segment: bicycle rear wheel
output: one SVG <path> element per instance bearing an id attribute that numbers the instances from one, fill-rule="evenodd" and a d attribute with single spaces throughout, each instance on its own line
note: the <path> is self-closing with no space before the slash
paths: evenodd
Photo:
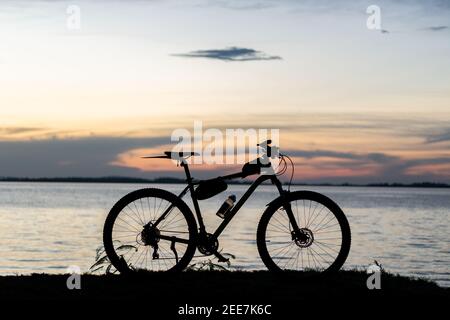
<path id="1" fill-rule="evenodd" d="M 111 210 L 105 222 L 103 234 L 104 247 L 107 255 L 112 264 L 119 272 L 124 273 L 136 271 L 182 271 L 192 259 L 196 249 L 196 243 L 197 229 L 195 220 L 191 211 L 185 203 L 175 195 L 165 190 L 149 188 L 135 191 L 130 193 L 118 201 Z M 164 219 L 155 224 L 164 212 L 167 213 Z"/>
<path id="2" fill-rule="evenodd" d="M 349 253 L 351 241 L 350 227 L 344 214 L 337 204 L 327 197 L 319 193 L 307 191 L 298 191 L 287 194 L 285 200 L 280 197 L 267 208 L 260 220 L 257 232 L 257 243 L 260 256 L 267 268 L 274 271 L 285 270 L 308 271 L 337 271 L 342 267 Z M 294 231 L 284 207 L 287 203 L 290 204 L 294 217 L 300 229 L 299 237 Z"/>

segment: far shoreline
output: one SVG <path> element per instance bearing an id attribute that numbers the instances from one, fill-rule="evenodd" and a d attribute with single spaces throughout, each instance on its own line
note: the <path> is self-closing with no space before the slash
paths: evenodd
<path id="1" fill-rule="evenodd" d="M 152 184 L 186 184 L 185 180 L 183 179 L 168 177 L 162 177 L 153 179 L 135 178 L 133 177 L 108 176 L 104 177 L 41 177 L 37 178 L 19 177 L 0 177 L 0 182 L 16 182 L 39 183 L 107 183 Z M 376 187 L 399 188 L 434 188 L 443 189 L 450 188 L 450 184 L 443 183 L 427 182 L 405 183 L 370 183 L 366 184 L 346 183 L 311 183 L 293 182 L 292 186 L 324 187 Z M 228 184 L 233 185 L 249 185 L 253 181 L 245 180 L 243 181 L 229 181 Z"/>

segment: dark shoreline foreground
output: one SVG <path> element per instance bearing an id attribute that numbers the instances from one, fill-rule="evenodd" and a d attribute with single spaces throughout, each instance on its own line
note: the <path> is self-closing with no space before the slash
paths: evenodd
<path id="1" fill-rule="evenodd" d="M 34 318 L 39 314 L 60 319 L 76 318 L 85 319 L 114 319 L 120 316 L 129 319 L 169 320 L 174 319 L 192 320 L 211 319 L 253 319 L 257 320 L 272 319 L 303 319 L 308 318 L 321 319 L 331 315 L 330 319 L 354 316 L 359 319 L 365 319 L 369 316 L 381 317 L 393 315 L 397 312 L 403 316 L 423 311 L 437 314 L 447 312 L 450 299 L 450 288 L 442 288 L 431 282 L 386 274 L 381 274 L 381 290 L 368 290 L 366 286 L 367 273 L 363 272 L 347 271 L 324 277 L 305 277 L 297 273 L 276 274 L 267 272 L 230 272 L 190 271 L 179 274 L 168 274 L 154 273 L 135 277 L 81 275 L 81 290 L 67 290 L 66 283 L 68 275 L 53 275 L 39 274 L 28 276 L 8 276 L 0 277 L 0 305 L 4 314 L 9 309 L 12 315 L 29 314 Z"/>
<path id="2" fill-rule="evenodd" d="M 263 304 L 290 303 L 313 300 L 319 298 L 354 300 L 387 300 L 393 298 L 418 300 L 429 299 L 450 301 L 450 288 L 443 288 L 432 282 L 420 279 L 414 279 L 386 273 L 381 273 L 381 290 L 368 290 L 366 284 L 368 274 L 361 271 L 341 271 L 331 275 L 303 274 L 291 272 L 283 273 L 272 273 L 265 271 L 248 272 L 206 271 L 189 271 L 177 274 L 155 273 L 140 274 L 136 276 L 100 275 L 81 275 L 81 290 L 69 290 L 65 284 L 69 275 L 59 275 L 37 274 L 22 276 L 0 276 L 0 300 L 57 300 L 61 301 L 118 300 L 146 300 L 173 304 L 226 303 L 234 303 L 238 304 L 253 303 Z"/>

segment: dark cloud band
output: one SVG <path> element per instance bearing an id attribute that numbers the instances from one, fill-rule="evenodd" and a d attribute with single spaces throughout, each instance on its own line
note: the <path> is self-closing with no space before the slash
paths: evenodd
<path id="1" fill-rule="evenodd" d="M 443 26 L 433 26 L 425 28 L 425 30 L 432 31 L 441 31 L 449 29 L 449 27 L 447 26 L 441 25 Z"/>
<path id="2" fill-rule="evenodd" d="M 228 47 L 230 48 L 220 49 L 197 50 L 186 53 L 174 54 L 172 56 L 191 58 L 202 58 L 219 60 L 226 61 L 256 61 L 279 60 L 283 59 L 279 56 L 268 55 L 260 51 L 254 49 L 237 47 Z"/>

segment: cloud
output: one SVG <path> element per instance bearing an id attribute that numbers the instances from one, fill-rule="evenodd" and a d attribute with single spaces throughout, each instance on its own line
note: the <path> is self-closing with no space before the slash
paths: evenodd
<path id="1" fill-rule="evenodd" d="M 296 157 L 300 157 L 308 159 L 324 157 L 343 159 L 355 159 L 360 158 L 360 155 L 354 154 L 356 153 L 346 152 L 339 152 L 328 150 L 283 150 L 283 154 L 284 153 L 290 156 Z"/>
<path id="2" fill-rule="evenodd" d="M 258 0 L 257 1 L 253 0 L 223 0 L 221 1 L 216 0 L 212 1 L 208 1 L 204 3 L 197 4 L 197 6 L 203 7 L 212 6 L 233 10 L 259 10 L 268 8 L 272 8 L 276 6 L 276 1 Z"/>
<path id="3" fill-rule="evenodd" d="M 260 51 L 248 48 L 234 47 L 229 47 L 224 49 L 219 49 L 197 50 L 186 53 L 176 54 L 172 54 L 173 56 L 191 58 L 203 58 L 220 60 L 225 61 L 254 61 L 275 60 L 279 60 L 283 59 L 279 56 L 274 56 L 268 55 Z"/>
<path id="4" fill-rule="evenodd" d="M 450 130 L 447 131 L 439 134 L 430 135 L 427 137 L 426 138 L 426 143 L 436 143 L 441 142 L 450 141 Z"/>
<path id="5" fill-rule="evenodd" d="M 374 3 L 366 0 L 342 0 L 338 1 L 326 0 L 305 1 L 293 0 L 195 0 L 193 6 L 200 7 L 216 7 L 228 10 L 251 10 L 258 11 L 262 10 L 279 9 L 295 13 L 332 13 L 330 14 L 353 13 L 360 14 L 362 8 L 364 8 Z M 429 0 L 425 1 L 421 0 L 379 0 L 376 4 L 386 9 L 383 14 L 395 14 L 399 12 L 403 13 L 412 8 L 419 14 L 446 14 L 450 7 L 450 1 L 446 0 Z"/>
<path id="6" fill-rule="evenodd" d="M 328 158 L 344 159 L 353 160 L 364 160 L 371 161 L 379 163 L 390 163 L 390 162 L 398 159 L 397 157 L 393 156 L 383 153 L 362 153 L 344 152 L 340 152 L 329 150 L 285 150 L 282 152 L 291 156 L 298 157 L 302 157 L 308 159 L 325 157 Z"/>
<path id="7" fill-rule="evenodd" d="M 425 28 L 424 29 L 424 30 L 433 31 L 441 31 L 446 30 L 450 27 L 442 25 L 440 26 L 432 26 Z"/>
<path id="8" fill-rule="evenodd" d="M 115 160 L 117 155 L 128 150 L 138 148 L 150 148 L 170 143 L 170 138 L 166 137 L 140 138 L 114 137 L 88 137 L 86 138 L 58 139 L 28 140 L 24 141 L 0 141 L 0 176 L 35 177 L 87 176 L 127 175 L 134 176 L 140 176 L 140 170 L 127 168 L 118 168 L 109 164 Z"/>
<path id="9" fill-rule="evenodd" d="M 0 176 L 33 177 L 68 177 L 128 176 L 148 178 L 164 176 L 175 176 L 182 177 L 182 171 L 169 164 L 165 167 L 150 170 L 141 168 L 137 166 L 124 166 L 117 163 L 118 155 L 134 150 L 145 149 L 162 149 L 171 142 L 169 137 L 112 137 L 106 136 L 64 139 L 51 139 L 16 141 L 0 141 Z M 374 182 L 416 182 L 425 181 L 448 182 L 449 176 L 445 172 L 445 168 L 450 167 L 450 156 L 414 158 L 404 158 L 386 153 L 374 152 L 343 152 L 325 149 L 315 150 L 308 150 L 290 149 L 283 152 L 291 156 L 304 159 L 295 161 L 299 169 L 296 176 L 296 180 L 311 182 L 332 182 L 336 183 L 345 182 L 363 183 Z M 220 175 L 232 169 L 226 166 L 210 166 L 211 170 L 204 171 L 194 168 L 196 178 L 205 178 Z M 310 172 L 302 170 L 305 165 L 307 170 L 311 169 L 316 176 L 306 180 L 302 174 Z M 133 155 L 138 159 L 140 153 Z M 205 165 L 201 169 L 210 169 Z"/>
<path id="10" fill-rule="evenodd" d="M 40 132 L 46 130 L 45 128 L 25 127 L 2 127 L 4 128 L 0 128 L 0 135 L 14 135 L 26 133 Z"/>
<path id="11" fill-rule="evenodd" d="M 297 161 L 301 169 L 304 165 L 316 172 L 326 172 L 330 173 L 343 171 L 347 174 L 332 176 L 320 176 L 305 181 L 310 182 L 328 182 L 339 183 L 346 182 L 359 183 L 382 182 L 399 182 L 408 183 L 426 181 L 445 182 L 449 183 L 449 174 L 441 171 L 450 166 L 450 156 L 446 156 L 431 158 L 414 158 L 410 159 L 384 153 L 368 153 L 346 152 L 339 152 L 331 150 L 289 150 L 282 152 L 295 157 L 305 158 L 308 161 Z"/>
<path id="12" fill-rule="evenodd" d="M 160 176 L 175 176 L 182 177 L 182 171 L 170 164 L 160 170 L 147 166 L 143 167 L 138 159 L 132 159 L 133 166 L 118 166 L 118 156 L 139 149 L 163 150 L 170 141 L 170 133 L 174 126 L 191 130 L 192 120 L 196 118 L 204 120 L 204 130 L 212 127 L 222 130 L 233 128 L 281 128 L 282 139 L 281 144 L 282 152 L 297 158 L 295 162 L 299 166 L 295 179 L 310 182 L 331 182 L 335 183 L 348 182 L 360 183 L 377 182 L 416 182 L 425 181 L 450 182 L 450 155 L 444 145 L 450 141 L 450 114 L 429 115 L 420 113 L 416 114 L 310 114 L 298 112 L 278 114 L 258 114 L 245 113 L 237 118 L 230 115 L 221 115 L 216 118 L 205 119 L 200 114 L 170 123 L 162 129 L 159 137 L 147 138 L 156 132 L 149 130 L 139 130 L 128 134 L 124 130 L 120 135 L 107 132 L 82 138 L 54 133 L 59 138 L 53 138 L 48 134 L 43 135 L 39 127 L 29 126 L 8 126 L 1 128 L 0 132 L 24 132 L 6 140 L 0 140 L 0 176 L 38 177 L 43 176 L 53 177 L 72 176 L 106 176 L 115 175 L 150 178 Z M 206 173 L 202 171 L 208 166 L 202 166 L 195 174 L 195 178 L 205 178 L 222 174 L 227 170 L 235 170 L 227 167 L 216 167 Z M 325 135 L 330 138 L 324 142 L 319 139 Z M 359 133 L 358 138 L 354 140 L 355 132 Z M 24 140 L 23 136 L 29 136 L 29 140 Z M 149 159 L 148 165 L 154 165 Z M 136 158 L 141 154 L 135 153 Z"/>

